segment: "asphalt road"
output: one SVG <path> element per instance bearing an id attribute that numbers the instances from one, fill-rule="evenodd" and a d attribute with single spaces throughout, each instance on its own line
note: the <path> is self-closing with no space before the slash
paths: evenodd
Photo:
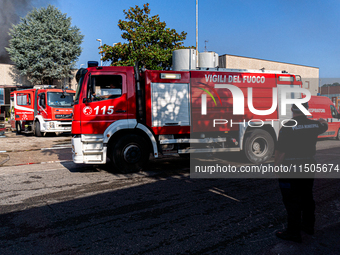
<path id="1" fill-rule="evenodd" d="M 276 179 L 190 179 L 190 161 L 186 159 L 165 157 L 161 159 L 152 160 L 146 170 L 137 174 L 123 175 L 111 170 L 110 165 L 100 166 L 75 165 L 70 160 L 71 148 L 55 148 L 62 145 L 66 147 L 67 141 L 70 137 L 48 137 L 37 140 L 33 137 L 28 137 L 36 147 L 32 150 L 25 146 L 27 137 L 18 137 L 13 135 L 5 144 L 0 140 L 2 155 L 8 154 L 11 158 L 0 169 L 0 254 L 340 254 L 340 179 L 316 179 L 314 193 L 317 206 L 316 211 L 316 232 L 314 236 L 303 235 L 303 244 L 298 244 L 277 239 L 274 233 L 284 227 L 286 214 L 282 202 Z M 323 140 L 318 143 L 317 159 L 321 163 L 340 164 L 340 142 L 333 140 Z M 243 164 L 242 159 L 235 154 L 222 159 L 226 162 L 239 166 Z M 15 145 L 18 138 L 21 146 Z"/>

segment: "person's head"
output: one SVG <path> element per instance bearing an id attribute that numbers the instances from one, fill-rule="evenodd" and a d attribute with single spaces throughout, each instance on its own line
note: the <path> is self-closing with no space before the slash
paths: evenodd
<path id="1" fill-rule="evenodd" d="M 293 114 L 293 117 L 302 115 L 306 115 L 295 105 L 297 104 L 293 104 L 291 110 Z M 308 111 L 309 106 L 308 102 L 304 102 L 306 103 L 302 103 L 302 106 L 306 108 Z"/>

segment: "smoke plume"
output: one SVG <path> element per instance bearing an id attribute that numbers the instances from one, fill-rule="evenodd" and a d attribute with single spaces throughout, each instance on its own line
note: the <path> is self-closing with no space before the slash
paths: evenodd
<path id="1" fill-rule="evenodd" d="M 0 0 L 0 63 L 11 63 L 8 53 L 5 49 L 8 45 L 10 37 L 8 34 L 9 30 L 12 26 L 12 24 L 16 24 L 20 21 L 20 17 L 24 17 L 27 13 L 33 9 L 33 7 L 38 7 L 52 1 L 44 0 Z"/>

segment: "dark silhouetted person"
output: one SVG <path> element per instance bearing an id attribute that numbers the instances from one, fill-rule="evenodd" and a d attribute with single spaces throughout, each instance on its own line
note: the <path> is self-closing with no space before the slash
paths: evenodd
<path id="1" fill-rule="evenodd" d="M 283 127 L 280 129 L 277 147 L 275 154 L 275 165 L 277 166 L 282 164 L 293 169 L 295 165 L 296 172 L 291 172 L 286 175 L 280 173 L 279 184 L 284 205 L 287 212 L 287 228 L 276 233 L 277 237 L 285 240 L 289 240 L 297 242 L 301 242 L 301 230 L 309 234 L 314 234 L 315 212 L 315 204 L 313 196 L 314 173 L 300 173 L 300 165 L 308 164 L 309 166 L 316 163 L 314 156 L 316 152 L 316 144 L 318 135 L 325 132 L 328 128 L 327 122 L 322 118 L 317 121 L 309 119 L 295 104 L 291 109 L 293 113 L 293 119 L 284 125 L 290 127 Z M 308 110 L 308 103 L 304 103 L 303 106 Z"/>

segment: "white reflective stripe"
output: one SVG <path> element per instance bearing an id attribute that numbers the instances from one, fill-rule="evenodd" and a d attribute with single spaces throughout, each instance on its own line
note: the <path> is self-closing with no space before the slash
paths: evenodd
<path id="1" fill-rule="evenodd" d="M 180 139 L 166 139 L 160 140 L 160 144 L 169 144 L 186 143 L 211 143 L 222 142 L 226 142 L 226 138 L 211 138 L 195 139 L 184 138 Z"/>
<path id="2" fill-rule="evenodd" d="M 108 143 L 108 141 L 114 133 L 120 130 L 127 129 L 133 129 L 135 128 L 137 124 L 137 120 L 135 119 L 125 119 L 123 120 L 119 120 L 112 123 L 105 131 L 103 135 L 104 135 L 104 143 Z"/>
<path id="3" fill-rule="evenodd" d="M 47 114 L 46 110 L 43 108 L 41 108 L 43 107 L 39 105 L 40 109 L 46 113 L 44 114 Z"/>
<path id="4" fill-rule="evenodd" d="M 340 122 L 340 120 L 336 118 L 329 118 L 328 117 L 327 122 Z"/>
<path id="5" fill-rule="evenodd" d="M 34 109 L 24 107 L 20 106 L 15 106 L 16 111 L 17 110 L 21 110 L 34 112 Z"/>

